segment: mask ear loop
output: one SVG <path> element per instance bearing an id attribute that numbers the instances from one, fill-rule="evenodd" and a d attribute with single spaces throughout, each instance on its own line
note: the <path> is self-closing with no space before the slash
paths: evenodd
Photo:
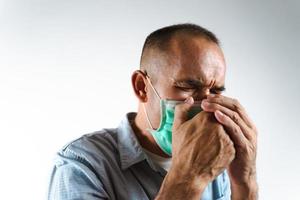
<path id="1" fill-rule="evenodd" d="M 148 75 L 145 75 L 148 82 L 150 86 L 153 90 L 158 98 L 159 98 L 160 101 L 161 99 L 161 97 L 160 96 L 152 84 L 150 79 Z"/>
<path id="2" fill-rule="evenodd" d="M 151 87 L 158 98 L 161 99 L 161 98 L 155 88 L 154 88 L 148 75 L 147 74 L 145 75 L 148 82 L 150 86 Z M 147 121 L 152 130 L 154 130 L 153 126 L 150 120 L 146 109 L 144 103 L 141 105 L 143 105 L 144 113 L 145 111 Z"/>
<path id="3" fill-rule="evenodd" d="M 144 111 L 146 115 L 146 119 L 148 123 L 148 124 L 153 131 L 154 129 L 151 123 L 147 112 L 145 106 L 143 102 L 142 106 Z"/>

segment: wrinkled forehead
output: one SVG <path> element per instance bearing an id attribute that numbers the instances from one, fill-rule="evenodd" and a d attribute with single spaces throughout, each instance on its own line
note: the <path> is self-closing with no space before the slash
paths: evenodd
<path id="1" fill-rule="evenodd" d="M 171 41 L 170 46 L 168 60 L 168 66 L 163 69 L 162 75 L 167 76 L 171 79 L 175 80 L 182 79 L 193 79 L 201 81 L 205 85 L 209 85 L 212 80 L 220 84 L 224 84 L 225 74 L 226 69 L 225 60 L 221 48 L 216 44 L 204 38 L 178 38 Z"/>

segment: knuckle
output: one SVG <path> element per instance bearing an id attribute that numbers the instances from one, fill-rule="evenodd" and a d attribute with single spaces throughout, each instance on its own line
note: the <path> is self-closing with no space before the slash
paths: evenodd
<path id="1" fill-rule="evenodd" d="M 234 144 L 230 138 L 228 136 L 227 139 L 226 139 L 228 151 L 233 152 L 235 152 Z"/>
<path id="2" fill-rule="evenodd" d="M 229 137 L 225 137 L 223 138 L 225 151 L 228 155 L 234 155 L 236 151 L 234 147 L 234 144 Z"/>
<path id="3" fill-rule="evenodd" d="M 238 124 L 240 120 L 240 118 L 238 114 L 237 113 L 233 113 L 232 118 L 233 121 Z"/>
<path id="4" fill-rule="evenodd" d="M 241 107 L 239 101 L 236 99 L 231 100 L 233 101 L 234 110 L 241 110 Z"/>
<path id="5" fill-rule="evenodd" d="M 228 152 L 229 150 L 229 154 L 233 155 L 237 152 L 236 151 L 234 147 L 233 144 L 232 144 L 229 149 Z"/>
<path id="6" fill-rule="evenodd" d="M 224 129 L 222 125 L 217 124 L 216 126 L 218 130 L 217 132 L 218 134 L 219 139 L 227 146 L 229 144 L 230 144 L 231 141 L 229 137 Z"/>
<path id="7" fill-rule="evenodd" d="M 225 135 L 227 136 L 223 139 L 226 141 L 227 146 L 232 147 L 233 147 L 233 143 L 229 137 L 230 136 Z"/>
<path id="8" fill-rule="evenodd" d="M 239 103 L 239 101 L 235 98 L 232 99 L 234 105 L 238 105 Z"/>
<path id="9" fill-rule="evenodd" d="M 241 133 L 241 129 L 237 126 L 235 126 L 233 130 L 233 132 L 237 135 Z"/>
<path id="10" fill-rule="evenodd" d="M 240 105 L 241 106 L 238 106 L 235 108 L 237 112 L 238 113 L 243 114 L 241 113 L 245 113 L 245 109 Z"/>

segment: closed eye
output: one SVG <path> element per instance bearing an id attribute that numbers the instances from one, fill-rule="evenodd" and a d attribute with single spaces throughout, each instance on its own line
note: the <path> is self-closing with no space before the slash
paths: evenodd
<path id="1" fill-rule="evenodd" d="M 187 92 L 192 91 L 193 91 L 197 89 L 198 88 L 192 87 L 184 87 L 180 86 L 176 86 L 174 87 L 183 91 L 189 91 Z"/>
<path id="2" fill-rule="evenodd" d="M 223 86 L 221 87 L 219 87 L 210 89 L 210 93 L 215 94 L 220 94 L 225 91 L 225 87 Z"/>
<path id="3" fill-rule="evenodd" d="M 181 90 L 181 91 L 190 92 L 196 92 L 194 91 L 199 90 L 204 87 L 202 85 L 199 81 L 191 80 L 187 80 L 185 81 L 176 81 L 174 85 L 175 88 Z M 224 85 L 222 86 L 215 86 L 210 89 L 210 93 L 215 94 L 221 94 L 224 90 L 225 92 L 225 87 Z"/>
<path id="4" fill-rule="evenodd" d="M 213 94 L 221 94 L 222 92 L 223 91 L 210 90 L 210 93 Z"/>

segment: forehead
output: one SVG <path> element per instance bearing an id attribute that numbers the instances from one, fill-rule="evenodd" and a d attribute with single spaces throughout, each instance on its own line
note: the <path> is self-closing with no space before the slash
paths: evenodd
<path id="1" fill-rule="evenodd" d="M 180 38 L 171 42 L 170 55 L 168 59 L 169 66 L 165 68 L 163 75 L 170 77 L 170 81 L 178 80 L 181 81 L 187 79 L 198 80 L 205 85 L 210 85 L 212 81 L 219 85 L 224 85 L 226 67 L 224 57 L 222 51 L 218 45 L 203 38 Z"/>

